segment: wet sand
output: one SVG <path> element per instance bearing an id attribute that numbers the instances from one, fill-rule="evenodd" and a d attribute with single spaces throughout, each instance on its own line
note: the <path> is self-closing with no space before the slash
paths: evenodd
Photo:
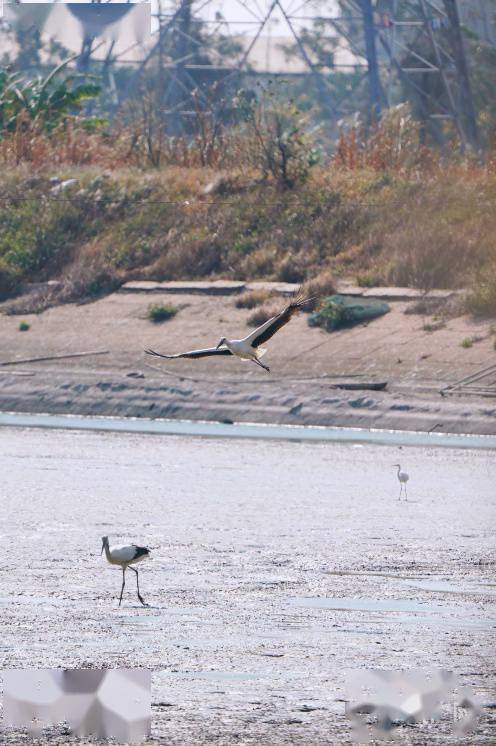
<path id="1" fill-rule="evenodd" d="M 2 428 L 0 432 L 1 511 L 0 542 L 1 667 L 66 667 L 141 666 L 153 669 L 153 738 L 148 743 L 351 744 L 350 725 L 344 714 L 344 671 L 350 668 L 448 668 L 480 697 L 484 712 L 474 736 L 452 740 L 449 712 L 440 722 L 399 729 L 401 744 L 494 743 L 496 687 L 492 646 L 496 629 L 494 452 L 359 445 L 222 440 L 130 434 L 42 431 Z M 153 559 L 140 565 L 140 586 L 150 608 L 140 608 L 129 577 L 121 609 L 117 608 L 121 574 L 100 556 L 100 537 L 107 533 L 115 543 L 135 541 L 153 547 Z M 400 502 L 393 464 L 399 461 L 410 474 L 409 502 Z M 43 743 L 69 744 L 68 736 L 55 733 Z M 7 744 L 24 743 L 22 734 L 9 732 Z"/>
<path id="2" fill-rule="evenodd" d="M 154 293 L 149 295 L 117 292 L 90 304 L 53 307 L 41 314 L 25 316 L 31 327 L 28 332 L 18 332 L 20 316 L 0 316 L 0 362 L 94 350 L 109 351 L 106 355 L 0 367 L 0 411 L 169 418 L 199 420 L 316 425 L 464 433 L 496 434 L 496 399 L 471 396 L 442 398 L 439 389 L 496 362 L 492 320 L 475 321 L 467 317 L 449 319 L 444 327 L 430 333 L 423 326 L 433 318 L 405 314 L 408 302 L 391 302 L 391 312 L 369 324 L 330 334 L 309 326 L 303 313 L 270 340 L 265 361 L 272 368 L 269 374 L 252 364 L 232 359 L 175 360 L 159 361 L 142 353 L 148 346 L 167 353 L 217 344 L 221 334 L 236 337 L 248 334 L 247 319 L 252 311 L 235 308 L 233 297 Z M 172 320 L 155 325 L 145 317 L 151 302 L 172 302 L 181 309 Z M 335 389 L 339 382 L 387 382 L 386 391 Z M 470 348 L 460 347 L 464 338 L 477 338 Z M 285 304 L 281 297 L 273 302 L 276 309 Z"/>

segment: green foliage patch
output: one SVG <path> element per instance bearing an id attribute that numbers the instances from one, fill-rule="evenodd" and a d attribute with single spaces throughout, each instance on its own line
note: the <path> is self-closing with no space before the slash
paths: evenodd
<path id="1" fill-rule="evenodd" d="M 149 319 L 155 323 L 160 323 L 168 320 L 174 317 L 178 313 L 179 309 L 177 306 L 169 303 L 156 303 L 149 305 L 147 314 Z"/>
<path id="2" fill-rule="evenodd" d="M 340 295 L 332 295 L 324 300 L 319 310 L 311 314 L 308 320 L 309 326 L 318 326 L 329 332 L 356 325 L 360 323 L 365 323 L 389 312 L 390 308 L 388 304 L 380 301 L 362 301 Z"/>
<path id="3" fill-rule="evenodd" d="M 60 75 L 72 59 L 68 59 L 56 67 L 45 77 L 38 76 L 26 82 L 20 74 L 10 72 L 4 68 L 0 68 L 0 139 L 5 132 L 15 132 L 21 124 L 35 126 L 38 130 L 50 133 L 67 117 L 80 112 L 84 101 L 96 97 L 100 92 L 100 87 L 94 83 L 82 82 L 77 86 L 76 82 L 84 77 L 75 73 L 66 74 L 64 79 L 60 80 Z M 96 124 L 90 117 L 85 117 L 86 126 L 90 127 Z"/>

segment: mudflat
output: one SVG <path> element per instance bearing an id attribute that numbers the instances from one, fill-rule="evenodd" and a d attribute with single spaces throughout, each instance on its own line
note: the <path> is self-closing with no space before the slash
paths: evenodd
<path id="1" fill-rule="evenodd" d="M 225 440 L 144 435 L 0 429 L 1 513 L 0 603 L 2 620 L 1 667 L 144 667 L 152 669 L 153 744 L 260 743 L 351 744 L 351 726 L 345 715 L 346 670 L 359 668 L 420 669 L 444 668 L 453 671 L 478 699 L 481 712 L 476 732 L 459 743 L 494 744 L 496 721 L 492 715 L 496 694 L 492 647 L 496 625 L 494 571 L 494 457 L 491 451 Z M 122 574 L 99 554 L 103 534 L 116 543 L 138 542 L 152 547 L 152 559 L 140 565 L 140 587 L 148 608 L 139 605 L 131 576 L 127 580 L 122 607 L 117 607 Z M 446 743 L 452 734 L 453 712 L 449 706 L 439 721 L 398 729 L 401 744 Z M 408 501 L 399 501 L 394 462 L 410 473 Z M 42 741 L 48 745 L 71 742 L 56 728 Z M 8 731 L 8 744 L 25 743 L 20 732 Z"/>

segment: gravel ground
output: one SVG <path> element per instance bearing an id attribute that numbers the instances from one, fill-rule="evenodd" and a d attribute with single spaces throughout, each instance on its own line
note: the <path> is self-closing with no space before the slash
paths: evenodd
<path id="1" fill-rule="evenodd" d="M 351 744 L 350 724 L 344 715 L 345 670 L 357 668 L 444 668 L 454 671 L 479 698 L 483 712 L 474 735 L 454 739 L 448 710 L 440 721 L 398 728 L 401 744 L 463 743 L 490 744 L 496 740 L 494 653 L 496 583 L 494 579 L 495 489 L 493 452 L 349 445 L 235 441 L 161 436 L 0 429 L 0 545 L 1 667 L 146 667 L 153 670 L 153 737 L 148 743 L 179 744 Z M 153 559 L 140 565 L 140 586 L 149 608 L 138 605 L 130 577 L 119 609 L 120 573 L 100 556 L 101 536 L 107 534 L 116 543 L 136 541 L 153 547 Z M 409 502 L 399 502 L 394 462 L 410 472 Z M 49 744 L 85 743 L 54 729 L 38 742 Z M 27 742 L 22 732 L 3 730 L 0 742 L 15 745 Z"/>

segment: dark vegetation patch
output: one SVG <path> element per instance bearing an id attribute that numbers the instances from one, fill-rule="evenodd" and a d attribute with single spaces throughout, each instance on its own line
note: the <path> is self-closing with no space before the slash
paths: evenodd
<path id="1" fill-rule="evenodd" d="M 308 322 L 310 326 L 318 326 L 329 332 L 336 331 L 340 329 L 354 326 L 358 324 L 364 324 L 389 312 L 390 308 L 388 304 L 375 300 L 365 301 L 367 300 L 355 299 L 340 295 L 333 295 L 324 299 L 319 309 L 310 316 Z"/>
<path id="2" fill-rule="evenodd" d="M 155 303 L 149 305 L 147 312 L 148 318 L 155 323 L 159 323 L 171 319 L 178 313 L 179 309 L 177 306 L 169 303 Z"/>

